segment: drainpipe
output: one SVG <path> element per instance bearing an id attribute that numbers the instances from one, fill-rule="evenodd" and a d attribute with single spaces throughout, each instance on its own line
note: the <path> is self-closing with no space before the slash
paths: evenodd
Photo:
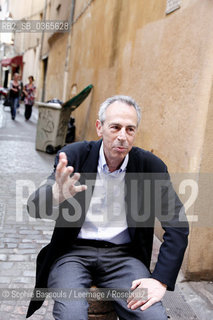
<path id="1" fill-rule="evenodd" d="M 66 52 L 65 64 L 64 73 L 63 90 L 62 101 L 65 102 L 67 93 L 68 74 L 69 67 L 69 63 L 71 51 L 71 47 L 72 29 L 74 17 L 75 6 L 76 0 L 72 0 L 71 10 L 70 19 L 70 32 L 68 36 L 68 38 Z"/>
<path id="2" fill-rule="evenodd" d="M 41 44 L 40 53 L 40 59 L 42 59 L 43 44 L 44 40 L 44 32 L 46 31 L 42 30 Z M 46 19 L 47 5 L 47 0 L 45 0 L 45 4 L 43 18 L 42 20 L 45 21 Z"/>

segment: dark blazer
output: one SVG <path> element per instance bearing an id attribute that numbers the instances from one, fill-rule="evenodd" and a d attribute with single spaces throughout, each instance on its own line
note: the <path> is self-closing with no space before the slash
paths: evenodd
<path id="1" fill-rule="evenodd" d="M 131 241 L 132 255 L 138 258 L 149 268 L 151 259 L 155 216 L 159 219 L 164 230 L 164 240 L 161 246 L 157 263 L 153 272 L 152 277 L 167 285 L 167 290 L 174 290 L 175 283 L 183 258 L 187 244 L 188 230 L 188 224 L 186 220 L 182 204 L 173 189 L 166 166 L 160 159 L 151 153 L 137 147 L 133 147 L 130 151 L 125 180 L 126 188 L 126 198 L 127 220 Z M 85 216 L 89 206 L 89 202 L 85 198 L 91 199 L 92 194 L 91 190 L 76 194 L 74 198 L 63 202 L 59 207 L 60 214 L 54 218 L 56 222 L 51 241 L 47 246 L 42 249 L 38 255 L 37 260 L 35 292 L 41 288 L 46 288 L 50 268 L 56 259 L 65 254 L 69 251 L 78 234 L 85 219 Z M 81 173 L 80 183 L 87 183 L 96 177 L 100 146 L 102 140 L 97 141 L 86 141 L 74 143 L 66 146 L 61 150 L 66 153 L 68 160 L 68 165 L 73 165 L 75 172 Z M 52 185 L 54 182 L 54 173 L 49 177 L 48 183 L 41 187 L 34 193 L 30 197 L 28 201 L 28 210 L 30 215 L 37 218 L 41 218 L 48 215 L 51 220 L 54 209 L 52 206 Z M 32 299 L 28 309 L 27 317 L 29 317 L 42 305 L 43 301 L 37 301 Z M 68 222 L 63 213 L 67 214 L 67 209 L 70 218 Z M 59 154 L 57 154 L 55 162 L 55 169 L 57 165 Z M 79 217 L 77 220 L 72 218 L 77 216 Z M 87 192 L 89 192 L 89 196 L 85 197 Z M 181 222 L 179 218 L 181 212 Z"/>

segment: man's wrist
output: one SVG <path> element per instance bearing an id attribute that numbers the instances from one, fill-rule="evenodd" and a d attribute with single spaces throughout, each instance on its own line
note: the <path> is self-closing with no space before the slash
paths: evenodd
<path id="1" fill-rule="evenodd" d="M 166 289 L 167 289 L 167 285 L 159 281 L 165 288 Z"/>
<path id="2" fill-rule="evenodd" d="M 152 278 L 157 281 L 161 284 L 161 285 L 165 287 L 166 290 L 167 288 L 167 284 L 163 283 L 163 282 L 155 278 Z"/>

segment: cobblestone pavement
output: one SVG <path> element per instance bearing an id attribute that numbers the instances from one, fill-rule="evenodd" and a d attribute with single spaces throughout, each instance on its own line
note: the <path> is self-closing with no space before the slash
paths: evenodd
<path id="1" fill-rule="evenodd" d="M 1 240 L 0 245 L 0 288 L 8 289 L 22 289 L 33 288 L 34 284 L 35 270 L 35 260 L 37 255 L 41 248 L 49 242 L 52 231 L 54 225 L 51 221 L 37 220 L 30 219 L 28 215 L 24 204 L 30 192 L 44 180 L 52 169 L 54 157 L 45 153 L 36 151 L 35 148 L 35 141 L 37 117 L 37 110 L 34 111 L 32 117 L 29 121 L 25 121 L 23 114 L 24 111 L 22 105 L 15 121 L 11 120 L 9 108 L 0 106 L 0 144 L 1 148 L 0 163 L 1 163 L 0 170 L 1 183 L 0 190 L 0 236 Z M 14 298 L 2 301 L 0 307 L 0 320 L 18 320 L 25 319 L 26 312 L 29 302 L 29 298 L 20 300 L 15 296 L 20 293 L 15 291 L 9 291 L 13 293 Z M 52 307 L 52 300 L 47 300 L 44 305 L 32 318 L 35 320 L 53 320 L 51 313 Z M 21 200 L 21 207 L 15 197 L 18 193 Z M 26 184 L 26 191 L 22 186 Z"/>
<path id="2" fill-rule="evenodd" d="M 35 277 L 35 260 L 37 255 L 41 248 L 49 242 L 54 224 L 53 222 L 45 220 L 34 220 L 28 216 L 25 206 L 27 197 L 47 176 L 51 171 L 53 166 L 54 156 L 41 152 L 35 151 L 35 141 L 37 117 L 37 109 L 34 108 L 33 116 L 29 121 L 25 121 L 23 114 L 24 111 L 22 105 L 16 118 L 13 122 L 10 117 L 9 108 L 4 109 L 0 104 L 0 144 L 1 148 L 0 161 L 0 176 L 1 180 L 0 193 L 0 290 L 15 289 L 24 289 L 33 288 Z M 193 319 L 208 320 L 213 318 L 213 292 L 212 283 L 203 281 L 198 283 L 192 282 L 188 283 L 183 281 L 185 280 L 180 272 L 177 287 L 175 293 L 167 293 L 165 299 L 165 303 L 170 319 L 179 319 L 184 320 Z M 0 306 L 0 320 L 18 320 L 25 319 L 29 298 L 19 300 L 15 294 L 9 299 L 2 299 Z M 51 314 L 52 306 L 52 300 L 47 300 L 44 304 L 32 317 L 33 320 L 54 320 Z M 156 260 L 159 244 L 158 240 L 155 240 L 153 259 L 153 265 Z"/>

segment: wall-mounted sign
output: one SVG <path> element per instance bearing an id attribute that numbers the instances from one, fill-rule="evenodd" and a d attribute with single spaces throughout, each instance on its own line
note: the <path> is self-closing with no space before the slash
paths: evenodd
<path id="1" fill-rule="evenodd" d="M 180 8 L 181 2 L 181 0 L 167 0 L 166 14 L 168 14 Z"/>

